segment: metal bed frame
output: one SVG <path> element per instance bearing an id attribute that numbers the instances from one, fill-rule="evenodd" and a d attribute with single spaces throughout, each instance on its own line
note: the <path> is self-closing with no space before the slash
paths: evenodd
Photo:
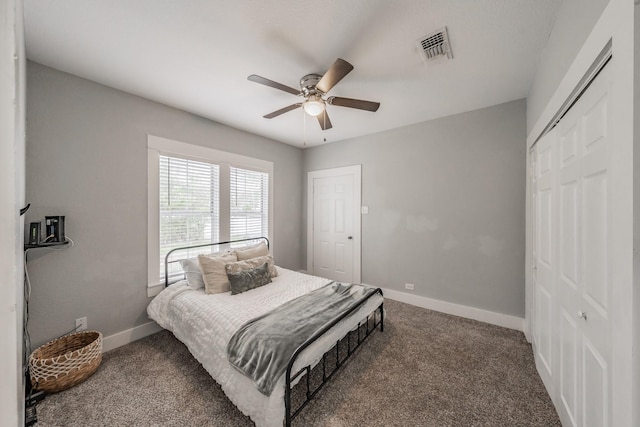
<path id="1" fill-rule="evenodd" d="M 321 366 L 322 374 L 321 379 L 317 385 L 311 385 L 311 374 L 314 367 L 308 365 L 293 373 L 293 367 L 299 355 L 322 336 L 341 321 L 349 316 L 366 303 L 372 296 L 378 294 L 383 297 L 382 289 L 376 288 L 374 292 L 358 302 L 358 303 L 326 325 L 309 338 L 295 350 L 287 365 L 285 377 L 285 415 L 284 426 L 290 427 L 294 419 L 329 381 L 333 376 L 345 363 L 355 351 L 379 326 L 382 333 L 384 329 L 384 311 L 382 303 L 369 314 L 363 321 L 358 323 L 357 330 L 352 330 L 336 342 L 335 346 L 322 355 Z M 165 257 L 165 286 L 169 286 L 168 264 L 180 261 L 170 261 L 170 256 L 175 252 L 195 248 L 228 245 L 233 243 L 265 241 L 268 249 L 270 245 L 268 238 L 260 237 L 198 245 L 175 248 L 169 251 Z M 293 382 L 303 375 L 306 375 L 306 380 L 304 385 L 306 389 L 301 403 L 293 410 L 292 405 L 292 394 L 294 387 Z M 340 344 L 346 341 L 347 347 L 345 355 L 343 343 L 343 357 L 340 356 Z M 333 353 L 335 348 L 335 363 L 329 363 L 328 358 Z M 356 338 L 352 348 L 352 335 Z"/>

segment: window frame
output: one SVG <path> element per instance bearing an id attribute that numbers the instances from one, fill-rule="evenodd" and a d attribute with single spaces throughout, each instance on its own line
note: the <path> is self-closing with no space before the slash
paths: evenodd
<path id="1" fill-rule="evenodd" d="M 148 209 L 147 268 L 147 296 L 151 297 L 156 295 L 163 289 L 164 285 L 160 278 L 160 249 L 159 190 L 160 178 L 159 161 L 160 155 L 176 157 L 219 165 L 219 222 L 219 235 L 220 241 L 228 241 L 230 236 L 230 168 L 234 167 L 261 172 L 268 174 L 268 237 L 273 250 L 274 225 L 273 216 L 274 205 L 273 162 L 228 152 L 151 135 L 147 135 Z"/>

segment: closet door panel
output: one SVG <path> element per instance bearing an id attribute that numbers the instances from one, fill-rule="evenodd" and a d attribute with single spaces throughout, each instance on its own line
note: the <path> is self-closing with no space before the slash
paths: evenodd
<path id="1" fill-rule="evenodd" d="M 576 426 L 580 425 L 580 373 L 579 366 L 581 342 L 580 327 L 576 315 L 579 309 L 580 259 L 580 204 L 579 133 L 579 114 L 571 110 L 559 125 L 557 144 L 562 148 L 563 154 L 559 164 L 558 177 L 559 197 L 557 217 L 558 231 L 556 237 L 559 246 L 557 283 L 558 291 L 558 308 L 560 320 L 559 374 L 556 380 L 558 382 L 559 414 L 565 425 Z"/>
<path id="2" fill-rule="evenodd" d="M 583 210 L 584 214 L 583 231 L 583 244 L 584 298 L 588 301 L 588 305 L 601 314 L 606 316 L 608 305 L 608 282 L 607 277 L 608 263 L 607 190 L 607 176 L 605 172 L 599 172 L 593 175 L 585 177 L 583 188 Z"/>
<path id="3" fill-rule="evenodd" d="M 579 333 L 575 317 L 572 313 L 562 310 L 559 330 L 560 338 L 560 355 L 559 384 L 560 413 L 565 425 L 577 426 L 578 412 L 578 391 L 579 365 L 575 363 L 578 358 L 579 347 L 578 342 Z"/>
<path id="4" fill-rule="evenodd" d="M 545 136 L 539 143 L 534 151 L 535 167 L 534 181 L 535 185 L 534 196 L 535 221 L 534 226 L 534 252 L 536 269 L 534 280 L 534 314 L 536 319 L 534 331 L 534 350 L 536 354 L 536 360 L 541 377 L 551 395 L 554 389 L 552 378 L 555 374 L 555 357 L 557 353 L 557 338 L 554 333 L 556 325 L 555 290 L 556 259 L 555 222 L 556 201 L 555 190 L 555 177 L 556 161 L 555 132 Z"/>
<path id="5" fill-rule="evenodd" d="M 553 313 L 552 309 L 553 299 L 551 294 L 543 287 L 539 285 L 536 295 L 536 316 L 538 320 L 537 339 L 537 350 L 540 361 L 543 365 L 546 372 L 549 376 L 553 374 L 553 336 L 551 332 L 553 327 L 552 320 Z"/>
<path id="6" fill-rule="evenodd" d="M 583 401 L 582 405 L 583 409 L 583 417 L 585 427 L 605 427 L 609 425 L 608 421 L 609 417 L 608 387 L 609 382 L 608 373 L 608 366 L 606 359 L 590 341 L 586 339 L 583 350 L 583 371 L 582 373 L 584 386 L 582 391 Z"/>
<path id="7" fill-rule="evenodd" d="M 565 414 L 565 423 L 576 427 L 578 418 L 578 394 L 579 378 L 577 361 L 579 360 L 579 326 L 576 321 L 576 313 L 578 309 L 578 271 L 579 261 L 578 238 L 578 226 L 579 222 L 578 211 L 578 185 L 575 165 L 566 165 L 561 172 L 560 204 L 558 237 L 560 249 L 559 258 L 558 293 L 560 317 L 560 339 L 559 394 L 562 410 Z"/>
<path id="8" fill-rule="evenodd" d="M 577 288 L 578 278 L 578 186 L 577 180 L 569 180 L 562 184 L 560 191 L 560 207 L 561 211 L 560 236 L 560 245 L 561 249 L 560 256 L 560 279 L 565 282 L 565 285 L 571 287 L 574 292 Z"/>
<path id="9" fill-rule="evenodd" d="M 611 403 L 610 377 L 611 339 L 610 307 L 611 295 L 610 257 L 611 249 L 611 203 L 610 148 L 611 144 L 610 135 L 608 100 L 611 81 L 609 70 L 605 67 L 580 100 L 582 113 L 581 124 L 582 132 L 579 146 L 582 150 L 581 162 L 582 198 L 582 241 L 581 245 L 582 275 L 580 307 L 582 318 L 581 325 L 583 337 L 582 354 L 582 410 L 583 426 L 610 426 L 609 410 Z"/>

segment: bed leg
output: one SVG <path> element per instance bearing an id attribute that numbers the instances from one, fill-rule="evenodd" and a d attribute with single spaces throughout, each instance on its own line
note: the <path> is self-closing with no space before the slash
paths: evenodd
<path id="1" fill-rule="evenodd" d="M 380 308 L 380 312 L 381 320 L 380 319 L 381 332 L 385 331 L 384 330 L 384 315 L 383 304 L 382 302 L 379 308 Z"/>
<path id="2" fill-rule="evenodd" d="M 286 427 L 291 427 L 292 418 L 291 415 L 291 385 L 290 372 L 287 372 L 286 376 L 285 387 L 285 419 L 282 424 Z"/>

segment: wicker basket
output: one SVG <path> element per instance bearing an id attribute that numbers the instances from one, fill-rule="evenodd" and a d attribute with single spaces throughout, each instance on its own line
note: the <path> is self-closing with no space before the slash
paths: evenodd
<path id="1" fill-rule="evenodd" d="M 95 331 L 84 331 L 74 333 L 52 340 L 33 351 L 29 359 L 29 366 L 32 385 L 35 389 L 53 393 L 67 389 L 83 381 L 96 371 L 102 360 L 102 333 Z"/>

